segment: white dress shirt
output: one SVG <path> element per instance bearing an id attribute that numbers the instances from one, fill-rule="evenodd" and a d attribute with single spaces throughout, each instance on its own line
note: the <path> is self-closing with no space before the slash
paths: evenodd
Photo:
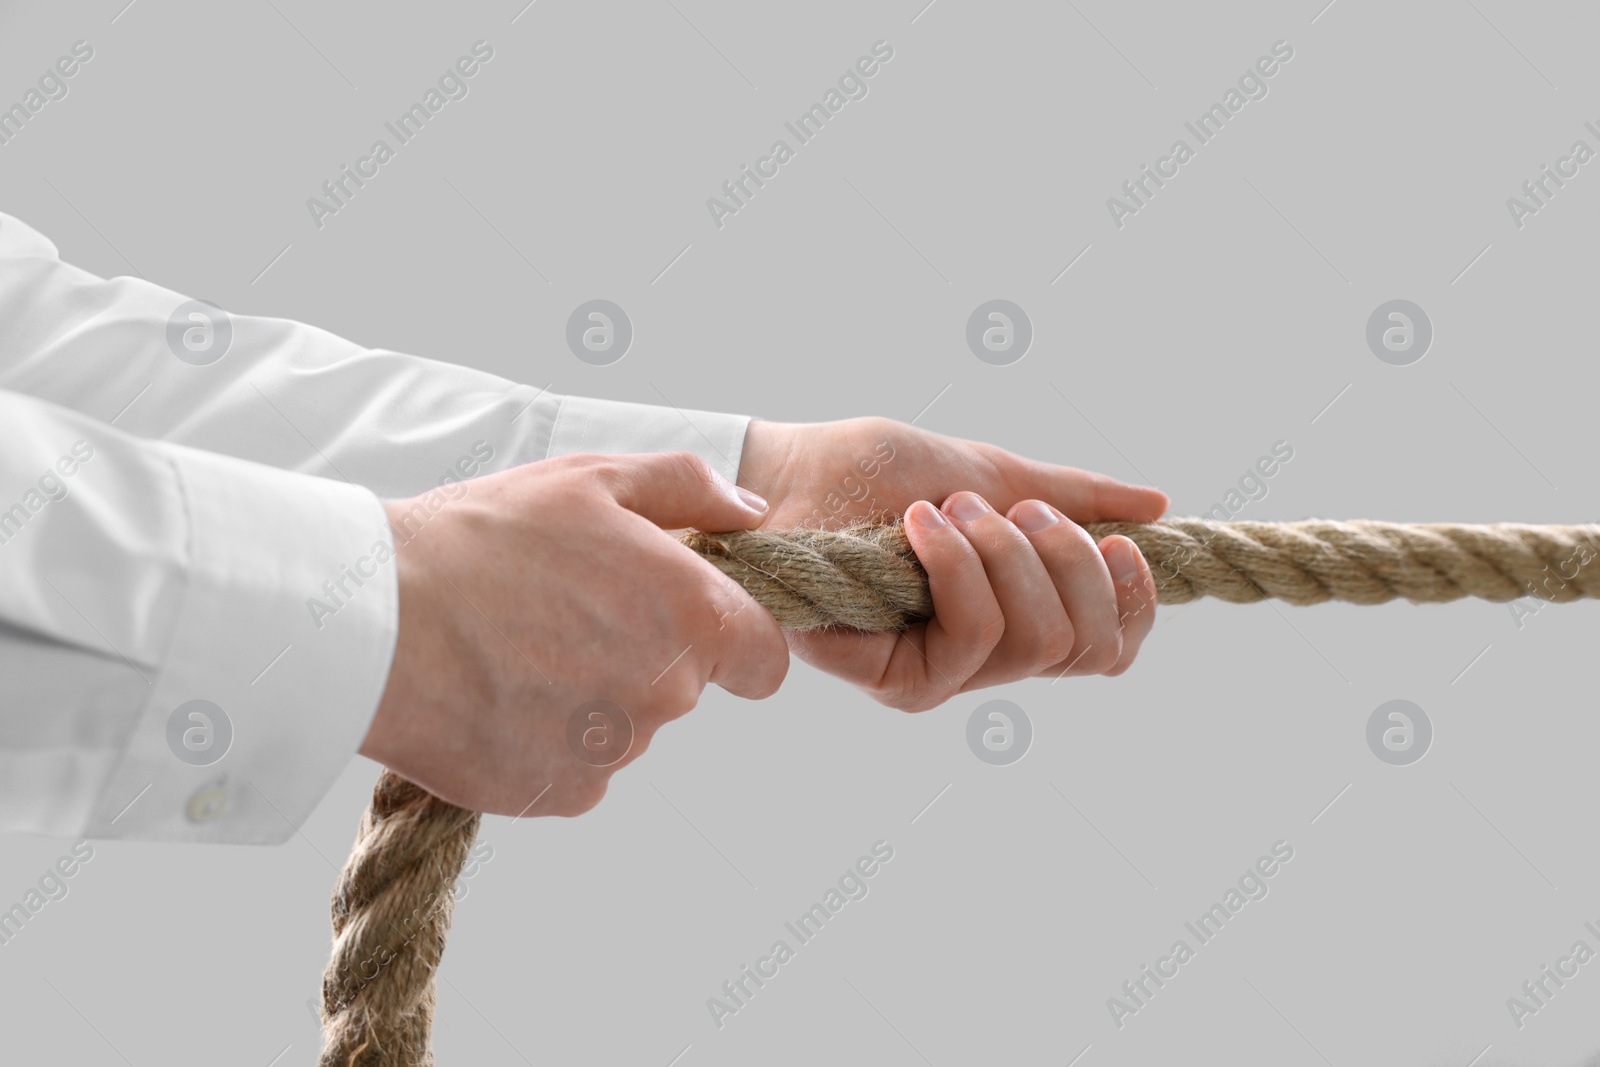
<path id="1" fill-rule="evenodd" d="M 279 843 L 295 832 L 359 748 L 384 689 L 397 636 L 398 604 L 392 534 L 378 498 L 412 496 L 439 487 L 440 499 L 464 493 L 460 480 L 560 453 L 692 450 L 735 479 L 748 420 L 743 417 L 558 396 L 470 369 L 360 345 L 298 322 L 227 314 L 140 279 L 102 279 L 62 262 L 50 241 L 15 218 L 0 213 L 0 831 L 152 840 Z"/>

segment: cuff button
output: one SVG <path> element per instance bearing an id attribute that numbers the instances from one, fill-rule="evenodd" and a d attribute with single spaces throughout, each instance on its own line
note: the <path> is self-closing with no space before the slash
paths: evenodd
<path id="1" fill-rule="evenodd" d="M 211 785 L 200 789 L 189 800 L 186 807 L 186 814 L 190 821 L 198 823 L 211 821 L 225 813 L 229 804 L 229 795 L 221 786 Z"/>

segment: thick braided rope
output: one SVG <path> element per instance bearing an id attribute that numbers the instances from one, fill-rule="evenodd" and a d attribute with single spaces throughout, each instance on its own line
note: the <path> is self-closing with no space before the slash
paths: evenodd
<path id="1" fill-rule="evenodd" d="M 430 1035 L 436 997 L 433 977 L 442 956 L 454 904 L 453 891 L 477 832 L 481 816 L 441 800 L 420 787 L 386 770 L 381 774 L 351 854 L 339 878 L 332 902 L 333 952 L 324 976 L 322 1007 L 325 1036 L 321 1067 L 422 1067 L 433 1064 Z"/>
<path id="2" fill-rule="evenodd" d="M 1600 526 L 1465 525 L 1407 525 L 1367 521 L 1270 523 L 1174 519 L 1151 525 L 1100 523 L 1086 526 L 1096 540 L 1119 533 L 1135 541 L 1150 564 L 1161 604 L 1180 604 L 1207 596 L 1241 604 L 1269 598 L 1304 605 L 1336 600 L 1372 605 L 1400 598 L 1427 604 L 1471 597 L 1503 602 L 1530 595 L 1557 602 L 1600 596 L 1600 569 L 1586 566 L 1600 550 Z M 684 541 L 739 583 L 788 630 L 840 625 L 868 631 L 891 631 L 932 613 L 924 576 L 900 526 L 891 524 L 834 531 L 689 533 Z"/>
<path id="3" fill-rule="evenodd" d="M 1335 600 L 1371 605 L 1402 598 L 1417 602 L 1441 602 L 1471 597 L 1503 602 L 1530 595 L 1553 603 L 1600 596 L 1600 567 L 1588 566 L 1600 552 L 1600 526 L 1406 525 L 1372 522 L 1223 523 L 1177 518 L 1153 525 L 1093 524 L 1087 528 L 1096 539 L 1115 533 L 1131 537 L 1151 564 L 1160 603 L 1177 604 L 1207 596 L 1238 603 L 1270 598 L 1303 605 Z M 453 908 L 452 892 L 476 835 L 480 816 L 451 805 L 387 770 L 381 776 L 333 899 L 334 950 L 324 978 L 323 1012 L 326 1036 L 320 1067 L 432 1067 L 429 1032 L 435 1003 L 434 980 Z M 889 633 L 933 612 L 927 581 L 900 527 L 889 525 L 830 531 L 685 533 L 683 542 L 737 581 L 788 630 L 838 626 Z"/>

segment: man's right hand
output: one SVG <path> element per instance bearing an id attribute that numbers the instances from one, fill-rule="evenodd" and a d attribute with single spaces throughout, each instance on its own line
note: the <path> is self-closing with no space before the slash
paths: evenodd
<path id="1" fill-rule="evenodd" d="M 766 502 L 733 486 L 690 452 L 647 455 L 563 456 L 476 479 L 418 524 L 420 498 L 384 503 L 395 535 L 400 603 L 399 636 L 388 684 L 360 752 L 449 801 L 472 810 L 509 815 L 578 815 L 600 802 L 612 773 L 641 754 L 658 728 L 693 708 L 709 681 L 748 699 L 775 693 L 787 673 L 789 649 L 775 620 L 739 587 L 665 531 L 690 527 L 718 531 L 754 528 L 765 519 Z M 625 712 L 634 736 L 621 758 L 603 744 L 586 754 L 569 739 L 593 727 L 609 746 L 625 743 L 627 723 L 590 720 L 585 704 L 606 700 Z"/>

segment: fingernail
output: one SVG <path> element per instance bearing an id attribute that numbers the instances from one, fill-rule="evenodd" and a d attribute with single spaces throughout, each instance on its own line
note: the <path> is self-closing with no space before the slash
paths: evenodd
<path id="1" fill-rule="evenodd" d="M 926 529 L 938 529 L 948 525 L 947 521 L 937 508 L 927 501 L 917 501 L 908 510 L 908 517 L 919 526 Z"/>
<path id="2" fill-rule="evenodd" d="M 759 513 L 765 513 L 769 506 L 767 501 L 757 494 L 743 487 L 736 487 L 738 495 L 744 504 L 752 510 Z"/>
<path id="3" fill-rule="evenodd" d="M 1052 508 L 1040 501 L 1030 500 L 1019 505 L 1014 514 L 1014 524 L 1023 531 L 1029 533 L 1037 532 L 1057 523 L 1059 519 Z"/>
<path id="4" fill-rule="evenodd" d="M 1125 583 L 1135 580 L 1139 574 L 1141 555 L 1129 539 L 1115 537 L 1106 545 L 1104 554 L 1113 578 L 1118 583 Z"/>
<path id="5" fill-rule="evenodd" d="M 986 502 L 976 494 L 968 492 L 961 492 L 956 494 L 947 501 L 945 508 L 948 514 L 959 520 L 966 521 L 975 520 L 991 510 Z"/>

